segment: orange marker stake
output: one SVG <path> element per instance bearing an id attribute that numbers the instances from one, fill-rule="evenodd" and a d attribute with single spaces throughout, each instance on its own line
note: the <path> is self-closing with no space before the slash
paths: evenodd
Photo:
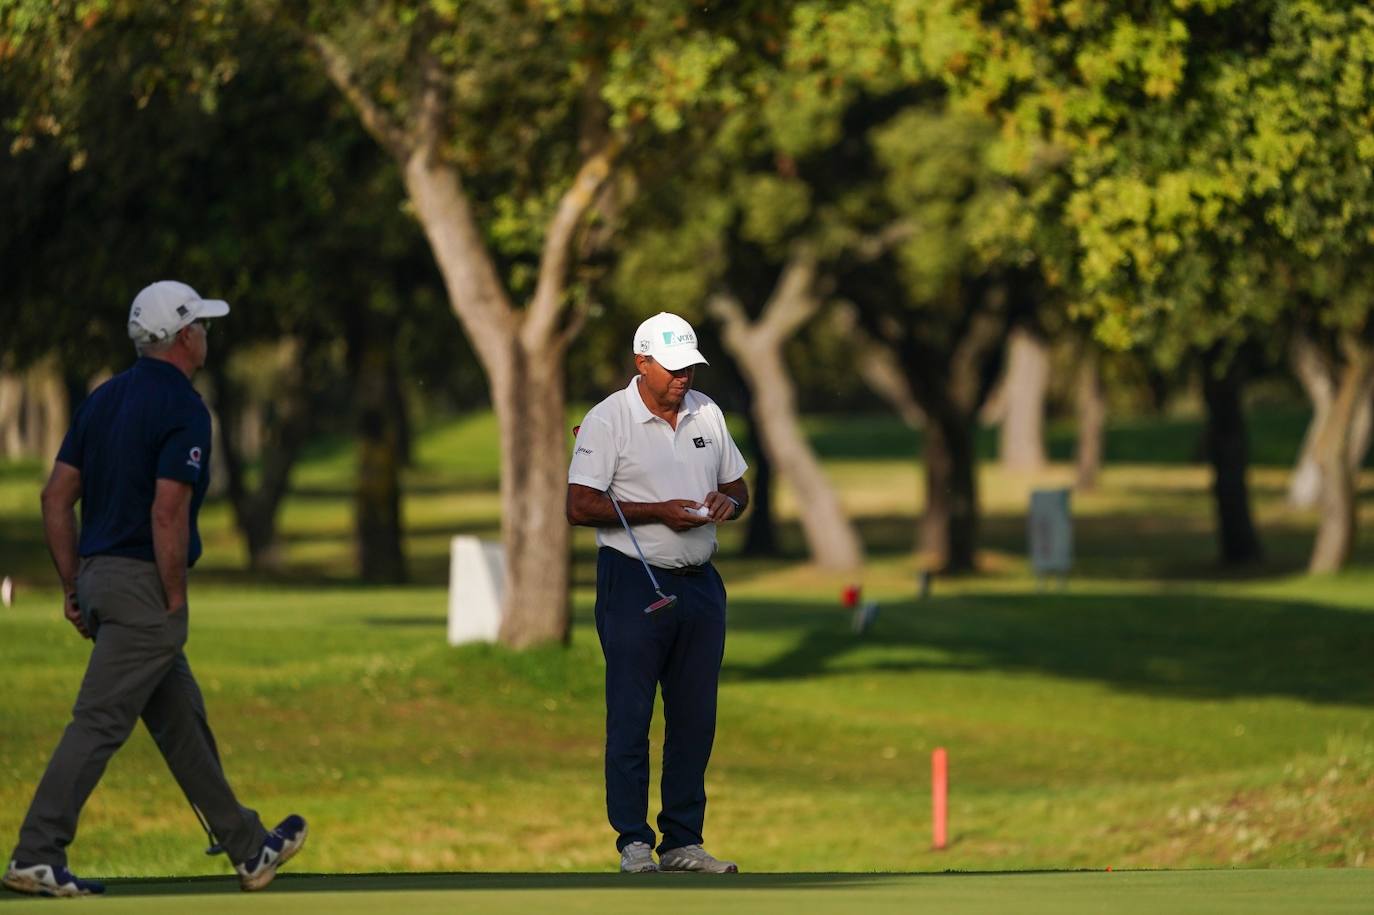
<path id="1" fill-rule="evenodd" d="M 935 748 L 932 753 L 931 761 L 932 773 L 932 806 L 933 828 L 933 847 L 938 851 L 947 847 L 947 803 L 948 771 L 947 754 L 945 748 Z"/>

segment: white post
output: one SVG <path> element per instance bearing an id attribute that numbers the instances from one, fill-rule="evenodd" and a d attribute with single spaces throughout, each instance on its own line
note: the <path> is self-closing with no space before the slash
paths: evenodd
<path id="1" fill-rule="evenodd" d="M 474 536 L 457 536 L 452 539 L 448 617 L 448 644 L 458 645 L 476 641 L 495 642 L 500 628 L 504 573 L 504 555 L 500 543 L 484 543 Z"/>

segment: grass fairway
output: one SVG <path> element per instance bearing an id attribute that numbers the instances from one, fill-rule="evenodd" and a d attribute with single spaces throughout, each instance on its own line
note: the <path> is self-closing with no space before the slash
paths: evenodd
<path id="1" fill-rule="evenodd" d="M 283 516 L 284 570 L 273 576 L 246 573 L 222 503 L 205 512 L 206 558 L 193 575 L 189 656 L 203 687 L 229 775 L 243 798 L 272 822 L 294 809 L 310 818 L 313 838 L 296 865 L 310 873 L 465 872 L 469 875 L 375 877 L 416 904 L 461 905 L 492 889 L 480 907 L 643 908 L 638 894 L 672 893 L 672 906 L 794 906 L 796 898 L 840 911 L 946 905 L 952 910 L 1159 911 L 1320 911 L 1349 897 L 1367 903 L 1374 866 L 1374 551 L 1366 537 L 1349 572 L 1319 580 L 1301 574 L 1314 519 L 1283 507 L 1283 467 L 1254 469 L 1255 509 L 1270 559 L 1242 576 L 1216 569 L 1206 471 L 1171 459 L 1109 466 L 1099 492 L 1075 498 L 1078 567 L 1067 591 L 1040 591 L 1024 566 L 1025 495 L 1031 486 L 1064 483 L 1071 470 L 1062 464 L 1031 480 L 985 468 L 983 573 L 936 583 L 932 597 L 918 600 L 912 538 L 920 491 L 919 467 L 907 458 L 857 452 L 851 428 L 825 463 L 869 546 L 862 585 L 883 607 L 874 632 L 857 637 L 836 599 L 847 580 L 802 563 L 789 493 L 780 492 L 785 555 L 768 558 L 738 556 L 738 529 L 726 529 L 720 563 L 731 596 L 717 740 L 709 775 L 708 848 L 746 868 L 741 880 L 706 884 L 670 877 L 661 888 L 592 877 L 617 863 L 602 800 L 602 662 L 590 618 L 593 570 L 589 532 L 575 537 L 572 644 L 518 653 L 491 646 L 445 645 L 447 546 L 453 533 L 497 533 L 491 463 L 474 460 L 485 418 L 422 438 L 405 510 L 413 584 L 364 588 L 351 579 L 348 460 L 322 451 L 302 468 Z M 0 613 L 0 852 L 5 853 L 71 706 L 88 649 L 60 619 L 37 518 L 38 466 L 0 466 L 0 564 L 20 581 L 18 604 Z M 205 858 L 198 825 L 141 729 L 114 760 L 86 810 L 71 861 L 80 875 L 131 878 L 226 874 L 224 860 Z M 292 878 L 260 899 L 240 899 L 231 883 L 116 883 L 117 892 L 224 891 L 223 905 L 287 905 L 292 887 L 358 907 L 388 904 L 363 892 L 371 878 Z M 950 848 L 930 848 L 929 754 L 941 745 L 951 754 Z M 945 876 L 941 871 L 1058 873 Z M 662 736 L 660 715 L 651 738 L 656 761 Z"/>
<path id="2" fill-rule="evenodd" d="M 1025 915 L 1068 915 L 1111 912 L 1115 915 L 1233 915 L 1329 915 L 1365 913 L 1374 894 L 1374 871 L 1235 870 L 1074 873 L 968 874 L 799 874 L 745 875 L 721 879 L 681 875 L 651 876 L 507 874 L 282 875 L 267 892 L 248 897 L 229 879 L 115 881 L 99 904 L 103 913 L 231 912 L 292 913 L 307 909 L 346 915 L 401 910 L 418 915 L 464 911 L 495 913 L 559 912 L 638 915 L 643 912 L 704 913 L 735 912 L 817 915 L 930 912 L 952 915 L 1015 912 Z M 2 911 L 40 910 L 48 901 L 25 901 L 10 895 Z"/>

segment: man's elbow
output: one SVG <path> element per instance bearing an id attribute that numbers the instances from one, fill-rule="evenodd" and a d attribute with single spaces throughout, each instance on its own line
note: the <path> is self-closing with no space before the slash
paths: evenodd
<path id="1" fill-rule="evenodd" d="M 49 483 L 41 490 L 40 503 L 42 512 L 45 516 L 49 516 L 70 510 L 76 503 L 66 488 Z"/>
<path id="2" fill-rule="evenodd" d="M 594 491 L 584 487 L 580 489 L 574 486 L 569 490 L 566 502 L 566 516 L 570 526 L 595 526 L 595 515 L 593 511 L 595 499 Z"/>
<path id="3" fill-rule="evenodd" d="M 566 505 L 566 518 L 570 526 L 581 526 L 587 523 L 587 517 L 581 506 L 576 503 L 576 501 L 570 498 Z"/>
<path id="4" fill-rule="evenodd" d="M 167 531 L 176 529 L 178 525 L 183 524 L 187 516 L 187 509 L 185 505 L 169 502 L 155 501 L 151 513 L 151 520 L 155 529 Z"/>

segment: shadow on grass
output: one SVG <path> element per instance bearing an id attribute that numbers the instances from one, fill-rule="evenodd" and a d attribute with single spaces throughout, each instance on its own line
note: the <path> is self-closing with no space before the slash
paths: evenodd
<path id="1" fill-rule="evenodd" d="M 383 616 L 366 617 L 363 621 L 365 625 L 386 628 L 421 628 L 446 629 L 448 621 L 446 616 L 431 615 L 427 616 L 413 615 L 415 616 L 397 616 L 393 617 Z"/>
<path id="2" fill-rule="evenodd" d="M 731 603 L 732 631 L 796 629 L 803 633 L 790 650 L 753 667 L 727 664 L 722 677 L 731 680 L 788 680 L 866 671 L 951 670 L 1025 672 L 1101 683 L 1120 690 L 1197 698 L 1284 697 L 1319 703 L 1374 706 L 1374 678 L 1370 674 L 1370 658 L 1374 658 L 1374 614 L 1308 603 L 1230 598 L 1182 592 L 1156 595 L 1090 594 L 1029 594 L 961 596 L 885 605 L 873 630 L 863 638 L 850 631 L 848 613 L 741 600 Z"/>
<path id="3" fill-rule="evenodd" d="M 455 891 L 546 890 L 550 891 L 609 890 L 639 891 L 653 889 L 694 891 L 840 887 L 880 882 L 895 875 L 876 873 L 807 873 L 735 875 L 707 880 L 696 876 L 632 878 L 619 874 L 478 873 L 390 873 L 386 874 L 282 874 L 272 883 L 271 893 Z M 242 896 L 236 877 L 191 877 L 187 878 L 119 878 L 106 881 L 110 896 L 164 896 L 224 894 Z"/>

